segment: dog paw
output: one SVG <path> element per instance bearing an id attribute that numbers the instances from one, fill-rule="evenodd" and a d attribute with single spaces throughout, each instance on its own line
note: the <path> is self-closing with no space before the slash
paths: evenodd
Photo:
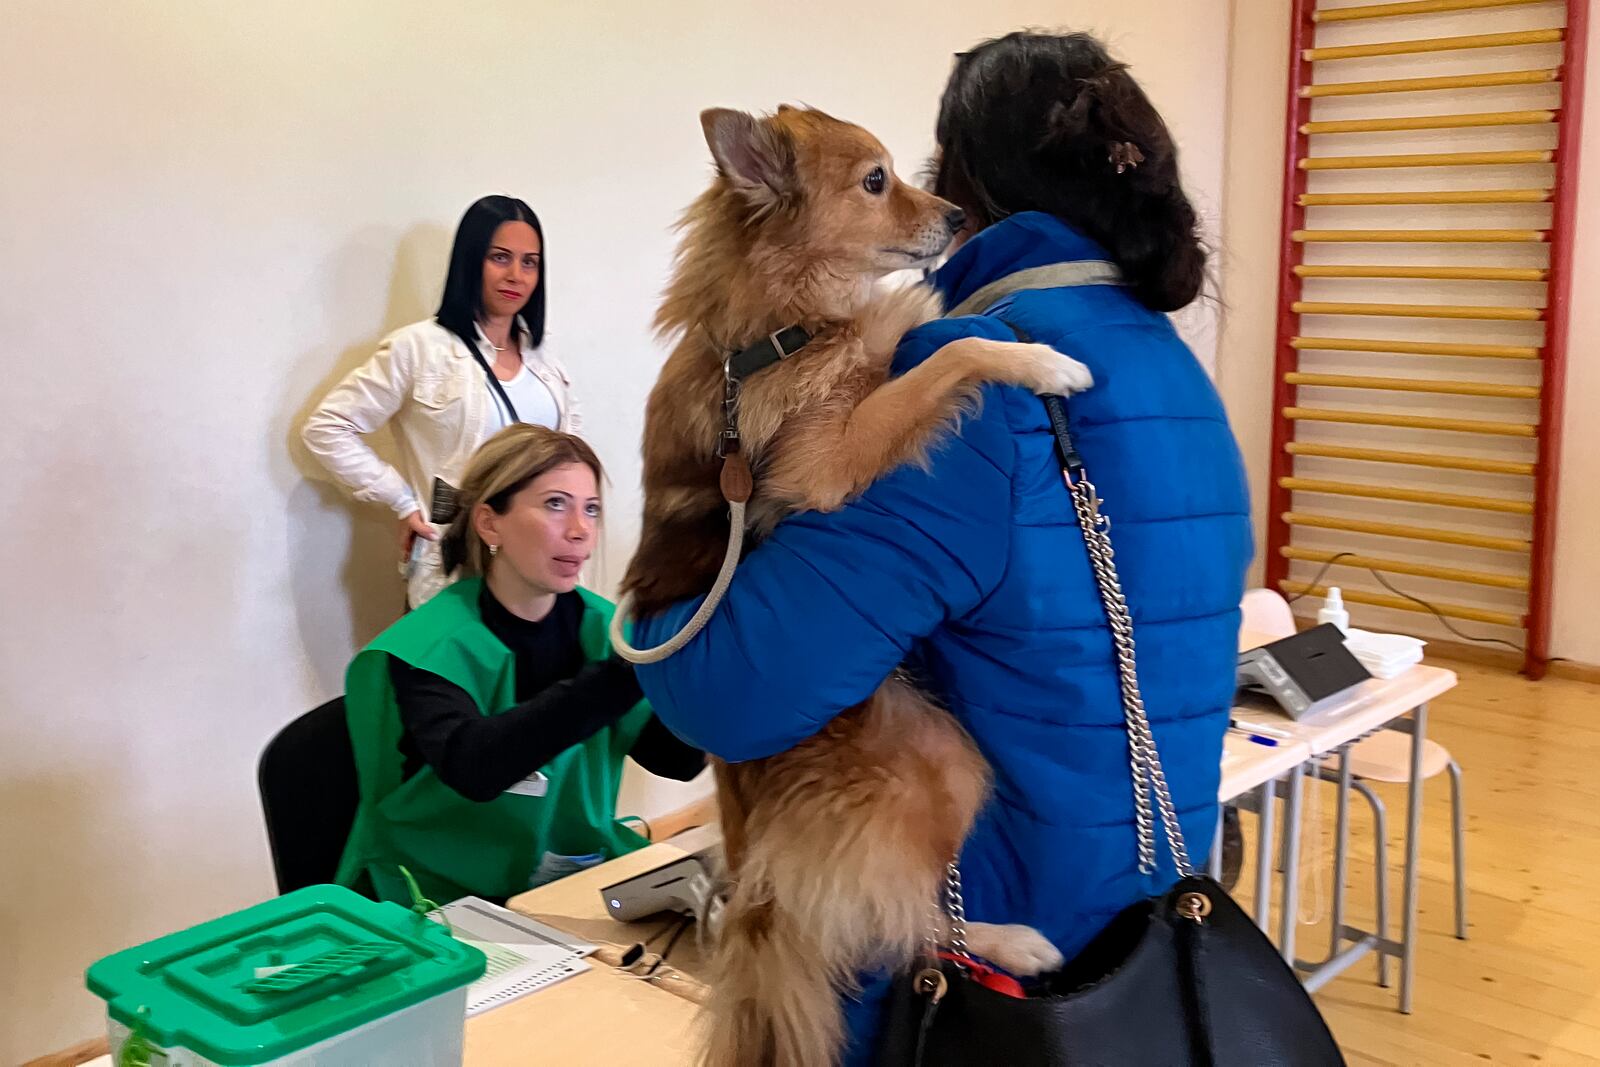
<path id="1" fill-rule="evenodd" d="M 1052 388 L 1040 391 L 1056 395 L 1067 396 L 1083 392 L 1093 387 L 1095 383 L 1092 373 L 1086 365 L 1075 359 L 1056 353 L 1056 358 L 1059 365 L 1056 369 L 1056 379 Z"/>
<path id="2" fill-rule="evenodd" d="M 1094 385 L 1093 374 L 1087 366 L 1047 345 L 1032 343 L 1016 343 L 1015 348 L 1019 350 L 1016 354 L 1026 367 L 1024 384 L 1037 394 L 1068 396 L 1085 391 Z"/>
<path id="3" fill-rule="evenodd" d="M 972 923 L 967 928 L 967 940 L 970 951 L 1015 975 L 1029 976 L 1047 973 L 1059 969 L 1064 963 L 1063 956 L 1049 940 L 1032 927 L 1018 924 L 1000 925 Z"/>

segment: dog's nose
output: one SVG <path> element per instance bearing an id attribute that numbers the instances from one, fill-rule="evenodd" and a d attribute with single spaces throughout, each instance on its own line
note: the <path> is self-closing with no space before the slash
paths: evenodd
<path id="1" fill-rule="evenodd" d="M 946 213 L 945 220 L 949 228 L 952 232 L 956 232 L 960 231 L 966 220 L 966 216 L 963 210 L 956 208 L 952 208 Z"/>

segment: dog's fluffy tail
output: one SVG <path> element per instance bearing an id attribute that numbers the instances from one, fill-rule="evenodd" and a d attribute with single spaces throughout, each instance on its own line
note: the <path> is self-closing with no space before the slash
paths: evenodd
<path id="1" fill-rule="evenodd" d="M 825 1067 L 838 1061 L 843 1034 L 840 998 L 869 967 L 901 967 L 931 932 L 946 866 L 965 836 L 987 789 L 987 768 L 960 726 L 908 686 L 890 682 L 863 708 L 841 717 L 813 739 L 754 768 L 744 764 L 727 768 L 731 776 L 758 772 L 763 788 L 739 790 L 755 801 L 746 814 L 746 841 L 716 951 L 707 1066 Z"/>
<path id="2" fill-rule="evenodd" d="M 712 996 L 707 1017 L 710 1029 L 704 1046 L 704 1067 L 824 1067 L 835 1062 L 843 1037 L 842 1013 L 834 978 L 818 944 L 792 917 L 781 910 L 752 881 L 742 881 L 725 910 L 713 969 Z"/>

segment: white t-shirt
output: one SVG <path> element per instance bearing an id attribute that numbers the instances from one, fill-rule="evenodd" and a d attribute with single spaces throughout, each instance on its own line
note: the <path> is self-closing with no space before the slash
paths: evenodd
<path id="1" fill-rule="evenodd" d="M 512 379 L 500 383 L 521 421 L 555 429 L 559 420 L 559 411 L 554 397 L 549 388 L 523 364 Z M 494 398 L 494 409 L 501 428 L 510 425 L 513 420 L 496 392 Z"/>

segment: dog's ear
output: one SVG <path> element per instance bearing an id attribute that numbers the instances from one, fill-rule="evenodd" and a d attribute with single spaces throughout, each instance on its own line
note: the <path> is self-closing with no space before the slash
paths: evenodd
<path id="1" fill-rule="evenodd" d="M 794 172 L 794 149 L 789 138 L 770 124 L 741 111 L 718 108 L 702 111 L 701 122 L 708 145 L 720 171 L 738 190 L 761 199 L 778 199 L 788 194 L 792 185 Z"/>

